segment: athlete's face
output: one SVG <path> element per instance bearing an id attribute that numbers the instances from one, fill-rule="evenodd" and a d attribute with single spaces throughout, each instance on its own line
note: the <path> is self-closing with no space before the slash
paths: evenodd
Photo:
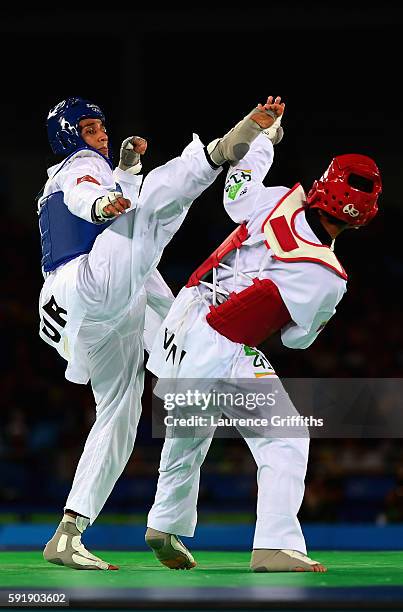
<path id="1" fill-rule="evenodd" d="M 105 127 L 100 119 L 90 118 L 85 118 L 78 123 L 81 130 L 81 136 L 88 145 L 94 148 L 107 157 L 108 155 L 108 138 Z"/>

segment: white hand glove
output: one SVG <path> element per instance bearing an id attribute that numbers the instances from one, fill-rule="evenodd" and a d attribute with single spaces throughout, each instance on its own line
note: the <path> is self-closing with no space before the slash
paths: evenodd
<path id="1" fill-rule="evenodd" d="M 284 131 L 281 125 L 281 121 L 282 115 L 277 117 L 272 126 L 262 131 L 271 141 L 273 145 L 277 144 L 283 139 Z"/>
<path id="2" fill-rule="evenodd" d="M 104 209 L 107 205 L 113 204 L 120 198 L 122 198 L 122 193 L 117 191 L 111 191 L 106 195 L 97 199 L 94 203 L 92 207 L 92 218 L 95 223 L 102 223 L 114 217 L 116 215 L 105 212 Z"/>
<path id="3" fill-rule="evenodd" d="M 133 140 L 136 136 L 132 136 L 125 139 L 122 143 L 120 151 L 120 159 L 118 167 L 123 170 L 128 172 L 132 174 L 137 174 L 141 171 L 142 165 L 140 158 L 140 154 L 134 151 Z"/>

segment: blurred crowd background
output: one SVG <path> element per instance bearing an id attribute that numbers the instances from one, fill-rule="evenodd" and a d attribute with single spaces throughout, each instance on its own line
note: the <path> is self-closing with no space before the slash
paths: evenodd
<path id="1" fill-rule="evenodd" d="M 344 234 L 336 242 L 336 252 L 349 275 L 348 290 L 333 318 L 314 345 L 305 351 L 288 351 L 276 337 L 261 346 L 281 377 L 401 377 L 403 366 L 403 332 L 400 290 L 403 279 L 401 177 L 402 166 L 401 139 L 395 135 L 403 119 L 389 58 L 396 55 L 399 25 L 386 10 L 380 14 L 352 12 L 331 22 L 307 10 L 277 20 L 276 30 L 263 19 L 252 27 L 240 22 L 240 16 L 229 13 L 219 22 L 202 15 L 199 21 L 170 12 L 151 22 L 148 15 L 115 13 L 121 28 L 119 45 L 112 44 L 104 14 L 77 14 L 68 22 L 58 20 L 56 15 L 28 13 L 22 22 L 11 10 L 4 18 L 0 43 L 3 58 L 12 40 L 25 50 L 24 58 L 5 62 L 3 79 L 12 95 L 1 98 L 5 140 L 0 159 L 1 222 L 0 381 L 0 505 L 1 514 L 29 521 L 33 514 L 61 511 L 86 437 L 94 418 L 94 404 L 90 388 L 65 382 L 63 360 L 38 338 L 37 300 L 41 286 L 40 246 L 34 200 L 46 179 L 46 167 L 52 163 L 46 139 L 45 120 L 48 108 L 69 95 L 82 95 L 101 105 L 109 118 L 108 125 L 117 160 L 120 141 L 134 132 L 149 139 L 149 151 L 144 161 L 144 173 L 179 153 L 196 131 L 206 143 L 225 132 L 267 94 L 282 95 L 287 105 L 284 121 L 285 135 L 265 184 L 293 186 L 299 180 L 307 190 L 336 154 L 355 152 L 375 157 L 385 182 L 378 216 L 369 227 Z M 403 448 L 400 439 L 362 439 L 312 440 L 305 498 L 300 516 L 302 521 L 391 523 L 403 521 Z M 199 512 L 206 520 L 222 512 L 253 518 L 256 496 L 256 469 L 245 443 L 238 439 L 216 439 L 202 470 Z M 224 173 L 194 206 L 178 234 L 166 250 L 159 268 L 175 295 L 193 270 L 234 227 L 221 208 Z M 153 501 L 162 440 L 151 437 L 151 380 L 147 375 L 142 418 L 134 452 L 106 507 L 104 515 L 147 512 Z M 277 65 L 276 58 L 283 45 L 302 50 Z M 58 46 L 61 34 L 68 51 Z M 107 37 L 100 48 L 99 34 Z"/>

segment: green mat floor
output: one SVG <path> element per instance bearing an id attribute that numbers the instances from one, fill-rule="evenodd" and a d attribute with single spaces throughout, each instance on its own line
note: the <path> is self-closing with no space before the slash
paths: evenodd
<path id="1" fill-rule="evenodd" d="M 107 561 L 120 566 L 120 571 L 76 571 L 46 563 L 42 558 L 42 552 L 0 552 L 0 588 L 14 587 L 29 588 L 35 587 L 52 588 L 139 588 L 234 587 L 276 586 L 289 587 L 338 587 L 399 586 L 403 585 L 403 552 L 358 552 L 316 551 L 310 555 L 328 566 L 327 574 L 306 573 L 252 574 L 248 567 L 250 555 L 246 552 L 220 552 L 192 551 L 199 565 L 191 571 L 180 571 L 170 570 L 160 565 L 149 552 L 135 552 L 99 551 L 95 553 Z"/>

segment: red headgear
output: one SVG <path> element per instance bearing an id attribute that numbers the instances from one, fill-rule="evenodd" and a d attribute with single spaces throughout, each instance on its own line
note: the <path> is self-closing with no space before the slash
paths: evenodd
<path id="1" fill-rule="evenodd" d="M 307 197 L 307 204 L 313 208 L 319 208 L 351 226 L 359 227 L 367 224 L 378 212 L 377 200 L 382 188 L 382 184 L 379 170 L 374 161 L 367 156 L 356 154 L 345 154 L 334 158 L 321 178 L 314 183 Z"/>

